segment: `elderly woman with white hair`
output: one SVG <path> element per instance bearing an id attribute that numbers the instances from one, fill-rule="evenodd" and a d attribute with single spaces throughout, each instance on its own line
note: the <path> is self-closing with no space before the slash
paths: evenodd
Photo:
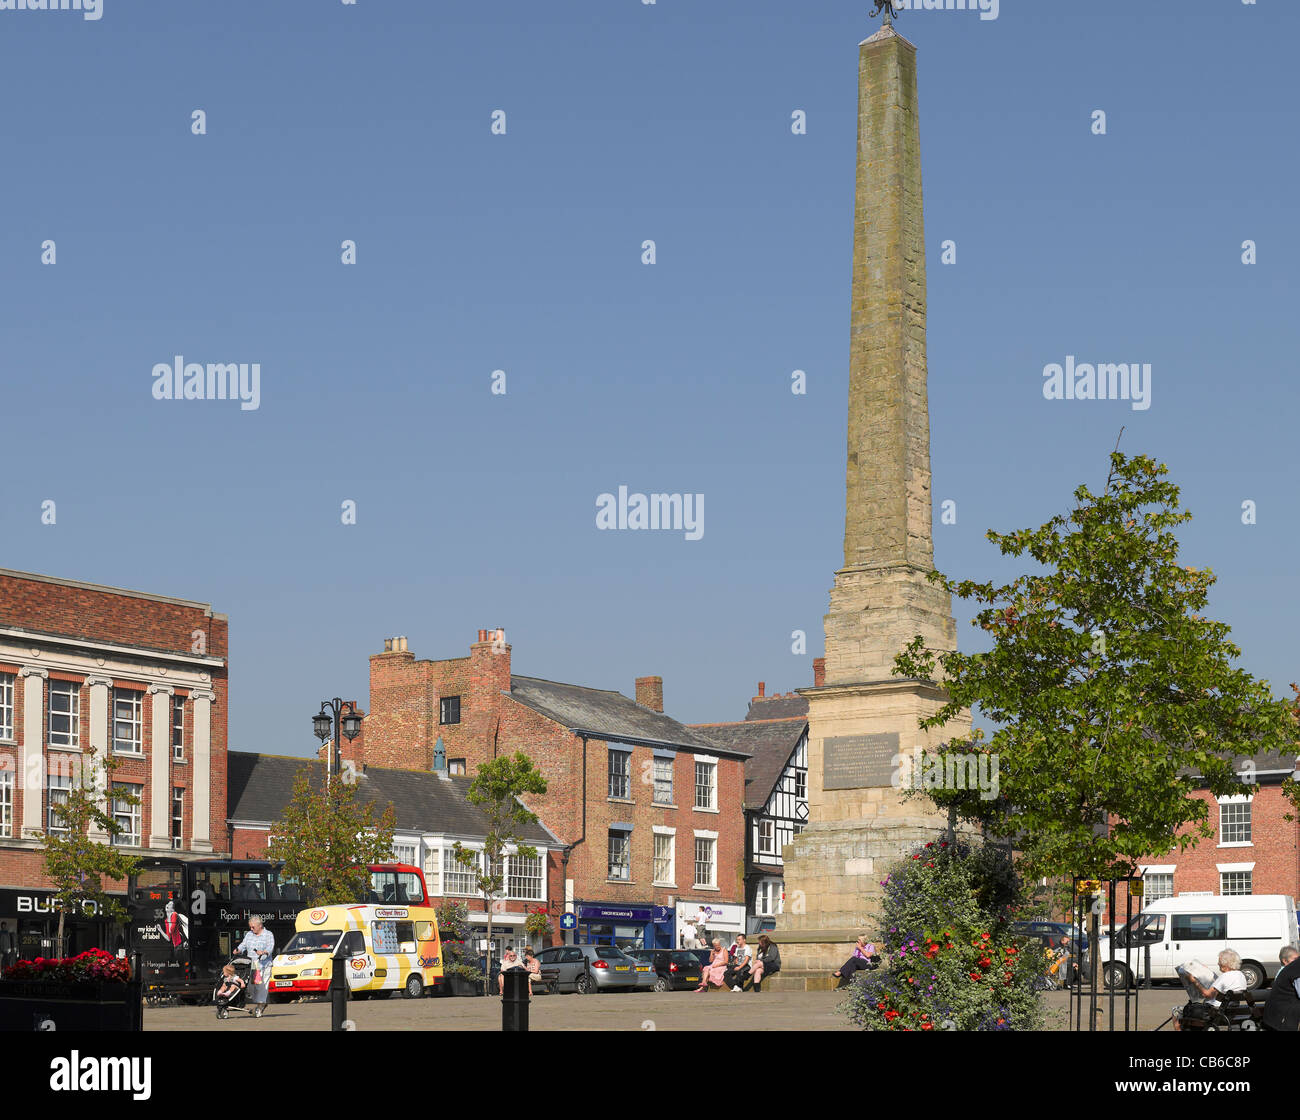
<path id="1" fill-rule="evenodd" d="M 1241 956 L 1231 949 L 1225 949 L 1218 954 L 1218 964 L 1220 973 L 1208 988 L 1194 978 L 1189 978 L 1189 982 L 1207 999 L 1217 1003 L 1216 997 L 1224 993 L 1233 992 L 1246 992 L 1248 988 L 1245 976 L 1241 969 Z"/>

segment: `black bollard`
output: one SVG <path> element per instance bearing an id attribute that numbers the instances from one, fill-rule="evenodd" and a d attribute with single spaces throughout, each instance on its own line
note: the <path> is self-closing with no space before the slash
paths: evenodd
<path id="1" fill-rule="evenodd" d="M 347 949 L 347 938 L 346 934 L 340 938 L 332 959 L 332 972 L 330 986 L 331 1012 L 331 1032 L 343 1032 L 347 1014 L 348 990 L 346 974 L 346 966 L 349 956 Z"/>
<path id="2" fill-rule="evenodd" d="M 500 975 L 504 982 L 502 1005 L 502 1032 L 529 1032 L 529 1000 L 528 971 L 522 967 L 504 970 Z"/>

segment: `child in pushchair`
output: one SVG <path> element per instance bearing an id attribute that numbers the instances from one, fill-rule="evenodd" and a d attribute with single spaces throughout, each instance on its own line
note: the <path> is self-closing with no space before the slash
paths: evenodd
<path id="1" fill-rule="evenodd" d="M 253 963 L 244 957 L 235 957 L 223 967 L 220 982 L 213 993 L 218 1019 L 228 1019 L 232 1010 L 250 1013 L 254 1018 L 260 1018 L 262 1009 L 260 1004 L 251 1009 L 245 1006 L 246 994 Z"/>

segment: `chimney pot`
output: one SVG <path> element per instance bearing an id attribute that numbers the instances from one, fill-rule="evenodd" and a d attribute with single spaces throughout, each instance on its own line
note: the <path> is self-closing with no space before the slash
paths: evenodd
<path id="1" fill-rule="evenodd" d="M 757 687 L 757 691 L 760 698 L 764 697 L 765 693 L 765 682 L 759 681 Z"/>
<path id="2" fill-rule="evenodd" d="M 393 642 L 392 638 L 386 638 L 384 641 L 384 652 L 391 652 L 392 650 Z"/>
<path id="3" fill-rule="evenodd" d="M 482 628 L 478 630 L 478 637 L 477 639 L 479 643 L 485 642 L 487 638 L 487 630 Z"/>
<path id="4" fill-rule="evenodd" d="M 814 687 L 823 687 L 825 683 L 825 657 L 813 659 L 814 679 Z"/>

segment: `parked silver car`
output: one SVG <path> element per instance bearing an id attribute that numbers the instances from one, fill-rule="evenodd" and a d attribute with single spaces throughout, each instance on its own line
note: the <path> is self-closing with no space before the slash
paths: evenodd
<path id="1" fill-rule="evenodd" d="M 537 954 L 541 970 L 541 979 L 549 992 L 575 991 L 585 995 L 615 989 L 629 990 L 636 988 L 641 978 L 638 968 L 643 962 L 636 961 L 617 947 L 604 945 L 578 945 L 548 948 Z"/>

